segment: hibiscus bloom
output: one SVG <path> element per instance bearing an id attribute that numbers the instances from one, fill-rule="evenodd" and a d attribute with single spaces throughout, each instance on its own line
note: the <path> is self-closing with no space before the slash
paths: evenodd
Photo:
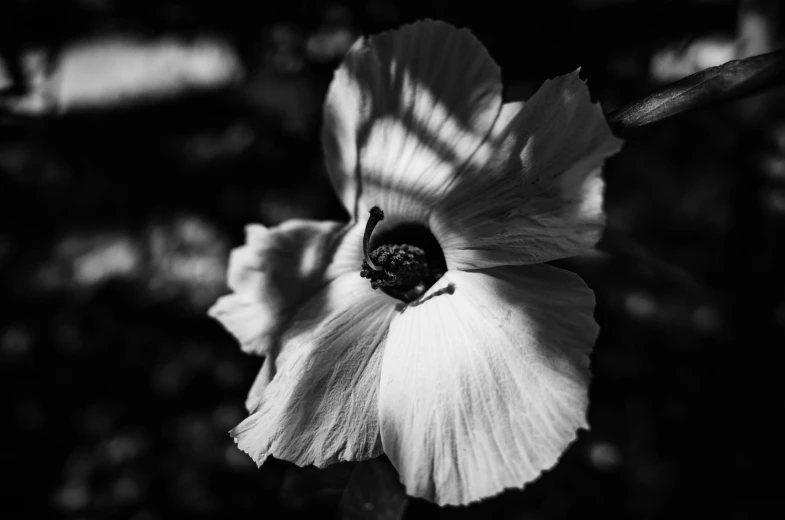
<path id="1" fill-rule="evenodd" d="M 232 252 L 227 280 L 233 293 L 221 298 L 209 312 L 237 337 L 245 351 L 266 357 L 246 402 L 250 416 L 231 432 L 238 446 L 260 465 L 270 456 L 304 465 L 363 460 L 387 454 L 409 494 L 443 504 L 464 504 L 527 484 L 553 465 L 586 422 L 589 354 L 599 330 L 593 318 L 594 296 L 577 275 L 542 263 L 580 254 L 595 245 L 603 228 L 601 166 L 620 146 L 576 71 L 545 82 L 528 102 L 502 104 L 500 70 L 470 31 L 427 20 L 356 42 L 337 71 L 325 100 L 322 138 L 330 180 L 352 218 L 349 224 L 296 220 L 271 228 L 248 226 L 246 244 Z"/>

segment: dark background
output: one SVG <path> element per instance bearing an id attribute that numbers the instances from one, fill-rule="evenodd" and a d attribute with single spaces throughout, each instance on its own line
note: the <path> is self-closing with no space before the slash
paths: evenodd
<path id="1" fill-rule="evenodd" d="M 275 224 L 292 217 L 343 220 L 347 217 L 331 190 L 322 162 L 318 134 L 322 99 L 342 51 L 326 50 L 324 42 L 391 28 L 427 16 L 470 27 L 502 68 L 508 98 L 527 98 L 544 79 L 579 67 L 607 113 L 692 70 L 721 43 L 756 39 L 762 52 L 780 47 L 778 2 L 597 0 L 465 3 L 422 0 L 404 6 L 391 0 L 270 2 L 155 0 L 5 0 L 0 6 L 0 44 L 7 70 L 15 54 L 36 45 L 56 53 L 74 40 L 121 31 L 146 37 L 215 35 L 229 41 L 242 60 L 247 76 L 239 86 L 157 102 L 55 116 L 27 117 L 0 114 L 0 415 L 1 518 L 282 518 L 297 515 L 326 518 L 335 516 L 352 464 L 339 464 L 321 472 L 270 459 L 260 470 L 235 447 L 227 432 L 245 417 L 243 401 L 262 359 L 243 355 L 234 340 L 204 312 L 224 292 L 228 250 L 242 242 L 245 223 Z M 589 431 L 581 432 L 558 466 L 522 491 L 511 491 L 472 507 L 440 509 L 420 500 L 411 501 L 406 518 L 501 518 L 538 520 L 562 518 L 760 518 L 781 508 L 784 337 L 785 115 L 782 90 L 695 113 L 628 133 L 623 151 L 607 163 L 607 230 L 597 253 L 559 264 L 581 273 L 596 293 L 601 336 L 594 351 Z"/>

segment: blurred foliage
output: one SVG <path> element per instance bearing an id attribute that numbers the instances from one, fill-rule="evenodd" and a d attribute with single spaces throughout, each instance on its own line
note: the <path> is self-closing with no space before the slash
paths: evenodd
<path id="1" fill-rule="evenodd" d="M 72 42 L 116 34 L 190 39 L 204 35 L 222 39 L 235 50 L 246 72 L 244 82 L 220 90 L 55 117 L 0 117 L 0 271 L 4 310 L 0 316 L 0 395 L 5 396 L 0 460 L 9 480 L 0 490 L 0 518 L 132 519 L 333 516 L 354 466 L 342 463 L 321 471 L 272 460 L 259 469 L 235 447 L 227 432 L 244 417 L 243 401 L 262 360 L 243 355 L 233 340 L 204 311 L 225 290 L 224 272 L 229 249 L 242 242 L 243 226 L 251 221 L 271 225 L 293 217 L 346 219 L 323 170 L 318 137 L 321 102 L 335 66 L 353 37 L 429 16 L 470 27 L 502 67 L 508 98 L 526 98 L 547 77 L 581 67 L 594 95 L 608 112 L 717 59 L 715 51 L 742 36 L 762 53 L 778 47 L 782 13 L 773 2 L 593 0 L 527 2 L 524 17 L 515 5 L 490 2 L 458 5 L 438 0 L 404 4 L 386 0 L 276 2 L 149 0 L 8 0 L 0 6 L 1 95 L 19 96 L 20 56 L 34 48 L 55 56 Z M 623 152 L 609 162 L 606 174 L 608 229 L 598 252 L 559 263 L 581 274 L 596 292 L 601 335 L 593 355 L 590 425 L 555 468 L 527 487 L 470 507 L 441 509 L 417 499 L 409 504 L 406 517 L 551 519 L 584 516 L 636 518 L 756 518 L 773 508 L 780 488 L 776 473 L 784 461 L 779 423 L 783 408 L 779 369 L 784 340 L 785 110 L 782 90 L 644 128 L 629 136 Z"/>

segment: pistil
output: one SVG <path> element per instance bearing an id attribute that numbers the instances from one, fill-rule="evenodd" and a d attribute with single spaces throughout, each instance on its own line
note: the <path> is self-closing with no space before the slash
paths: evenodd
<path id="1" fill-rule="evenodd" d="M 381 272 L 382 268 L 374 263 L 370 257 L 369 252 L 369 245 L 371 236 L 377 224 L 384 219 L 384 213 L 378 206 L 374 206 L 370 211 L 370 216 L 367 222 L 363 239 L 363 250 L 365 261 L 372 270 Z"/>
<path id="2" fill-rule="evenodd" d="M 370 211 L 370 216 L 366 226 L 363 242 L 364 260 L 361 269 L 361 276 L 370 280 L 373 289 L 381 288 L 390 295 L 407 302 L 413 301 L 422 294 L 434 283 L 437 276 L 429 267 L 427 256 L 424 250 L 419 247 L 408 244 L 395 244 L 391 243 L 383 244 L 370 251 L 370 240 L 374 229 L 380 220 L 384 220 L 384 212 L 378 207 L 373 207 Z"/>

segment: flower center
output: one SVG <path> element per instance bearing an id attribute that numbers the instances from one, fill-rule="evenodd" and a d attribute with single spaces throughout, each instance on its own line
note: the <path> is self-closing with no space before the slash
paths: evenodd
<path id="1" fill-rule="evenodd" d="M 368 279 L 374 289 L 381 289 L 388 294 L 407 303 L 413 301 L 427 291 L 447 270 L 442 250 L 435 238 L 424 226 L 416 224 L 404 224 L 382 234 L 374 239 L 374 249 L 371 248 L 371 240 L 374 228 L 385 217 L 383 212 L 378 206 L 370 209 L 370 216 L 366 226 L 363 242 L 363 250 L 365 257 L 361 269 L 361 276 Z"/>

